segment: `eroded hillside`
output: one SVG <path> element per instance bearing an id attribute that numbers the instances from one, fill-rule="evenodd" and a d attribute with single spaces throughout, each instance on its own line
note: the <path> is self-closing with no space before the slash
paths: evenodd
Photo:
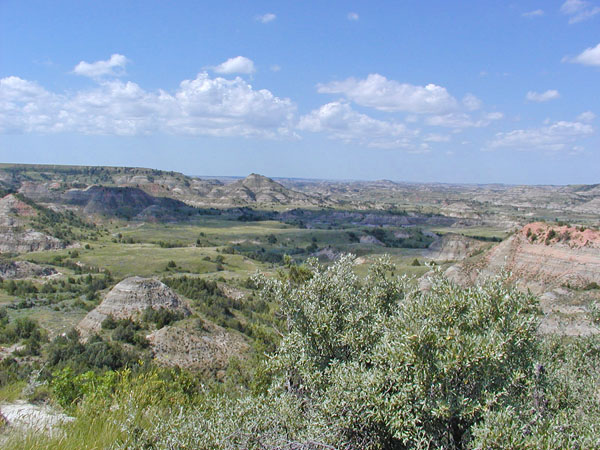
<path id="1" fill-rule="evenodd" d="M 600 299 L 600 232 L 591 228 L 535 222 L 526 225 L 516 233 L 478 257 L 449 268 L 446 273 L 454 280 L 467 285 L 495 275 L 504 270 L 510 273 L 511 279 L 523 289 L 529 290 L 539 296 L 545 317 L 542 329 L 546 331 L 560 330 L 568 334 L 579 334 L 594 333 L 598 330 L 590 324 L 590 309 L 594 302 Z"/>

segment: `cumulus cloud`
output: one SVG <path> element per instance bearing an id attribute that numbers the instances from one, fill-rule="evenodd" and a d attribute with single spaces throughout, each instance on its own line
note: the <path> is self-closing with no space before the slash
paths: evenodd
<path id="1" fill-rule="evenodd" d="M 0 132 L 9 133 L 53 132 L 62 130 L 64 125 L 60 119 L 62 114 L 61 107 L 65 99 L 58 95 L 52 94 L 36 83 L 13 76 L 0 79 Z"/>
<path id="2" fill-rule="evenodd" d="M 401 111 L 420 114 L 437 113 L 442 113 L 456 108 L 458 103 L 455 98 L 450 95 L 445 88 L 432 84 L 420 86 L 389 80 L 380 74 L 371 74 L 365 79 L 349 78 L 343 81 L 338 81 L 318 85 L 318 93 L 340 94 L 360 105 L 374 108 L 383 111 L 394 112 Z"/>
<path id="3" fill-rule="evenodd" d="M 572 149 L 575 143 L 578 139 L 586 137 L 594 133 L 594 129 L 591 125 L 580 122 L 558 121 L 538 128 L 524 129 L 512 130 L 514 131 L 497 133 L 495 137 L 488 145 L 488 149 L 496 149 L 505 148 L 524 151 L 531 150 L 554 151 L 560 151 Z"/>
<path id="4" fill-rule="evenodd" d="M 349 12 L 347 15 L 348 20 L 353 21 L 358 21 L 359 19 L 359 15 L 357 13 L 353 12 Z"/>
<path id="5" fill-rule="evenodd" d="M 125 56 L 118 54 L 114 54 L 107 60 L 90 63 L 82 61 L 77 64 L 73 70 L 74 74 L 85 76 L 92 78 L 96 78 L 104 76 L 120 76 L 124 74 L 125 65 L 129 62 Z"/>
<path id="6" fill-rule="evenodd" d="M 274 21 L 276 18 L 276 14 L 272 13 L 265 13 L 265 14 L 257 16 L 256 19 L 258 21 L 265 24 Z"/>
<path id="7" fill-rule="evenodd" d="M 539 17 L 544 15 L 544 11 L 541 9 L 537 9 L 535 10 L 529 11 L 522 14 L 523 17 L 530 18 Z"/>
<path id="8" fill-rule="evenodd" d="M 546 92 L 540 93 L 534 91 L 530 91 L 526 94 L 526 98 L 528 101 L 539 102 L 545 102 L 556 99 L 560 98 L 560 93 L 556 90 L 547 90 Z"/>
<path id="9" fill-rule="evenodd" d="M 229 59 L 215 67 L 213 69 L 216 73 L 223 74 L 232 74 L 237 73 L 246 74 L 250 74 L 255 72 L 255 67 L 253 61 L 243 56 L 238 56 Z"/>
<path id="10" fill-rule="evenodd" d="M 116 80 L 100 82 L 95 88 L 67 94 L 56 94 L 48 91 L 36 83 L 16 77 L 0 78 L 0 133 L 40 133 L 69 132 L 85 134 L 128 135 L 150 134 L 158 132 L 181 135 L 280 137 L 293 135 L 296 106 L 288 99 L 276 97 L 266 89 L 256 90 L 239 77 L 230 80 L 219 77 L 212 78 L 206 73 L 200 73 L 194 80 L 183 80 L 174 94 L 160 90 L 156 92 L 146 91 L 135 83 Z"/>
<path id="11" fill-rule="evenodd" d="M 583 0 L 566 0 L 562 5 L 560 10 L 564 14 L 569 16 L 569 25 L 590 19 L 599 13 L 600 13 L 600 7 L 593 5 L 591 2 Z"/>
<path id="12" fill-rule="evenodd" d="M 473 111 L 478 109 L 481 108 L 482 103 L 480 99 L 478 99 L 475 95 L 468 93 L 470 94 L 465 95 L 465 96 L 462 101 L 463 104 L 468 110 Z"/>
<path id="13" fill-rule="evenodd" d="M 344 102 L 330 102 L 300 118 L 298 126 L 300 130 L 318 133 L 325 133 L 333 138 L 348 142 L 354 142 L 371 147 L 384 148 L 414 148 L 412 140 L 418 132 L 409 129 L 403 124 L 390 121 L 379 120 L 353 110 L 349 104 Z"/>
<path id="14" fill-rule="evenodd" d="M 578 121 L 584 122 L 589 123 L 587 122 L 592 122 L 596 117 L 596 116 L 593 112 L 589 111 L 582 112 L 577 118 Z"/>
<path id="15" fill-rule="evenodd" d="M 563 62 L 567 62 L 576 63 L 589 66 L 600 66 L 600 43 L 594 47 L 587 48 L 583 52 L 576 56 L 572 58 L 568 57 L 563 58 Z"/>

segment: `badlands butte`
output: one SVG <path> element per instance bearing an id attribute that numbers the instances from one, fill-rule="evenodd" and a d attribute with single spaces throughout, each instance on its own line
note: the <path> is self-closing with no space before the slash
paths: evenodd
<path id="1" fill-rule="evenodd" d="M 187 176 L 180 173 L 141 168 L 25 165 L 1 164 L 0 169 L 0 305 L 5 325 L 27 318 L 40 328 L 39 348 L 27 350 L 22 342 L 0 342 L 0 360 L 11 358 L 20 364 L 49 361 L 68 348 L 76 349 L 69 363 L 91 355 L 91 342 L 108 350 L 113 360 L 101 362 L 108 365 L 129 357 L 196 371 L 220 381 L 256 355 L 274 350 L 285 322 L 277 314 L 277 304 L 257 296 L 256 272 L 269 277 L 282 276 L 282 267 L 300 267 L 310 257 L 327 263 L 346 253 L 355 254 L 355 272 L 363 277 L 369 262 L 384 254 L 426 290 L 431 270 L 443 270 L 452 281 L 467 286 L 503 272 L 522 290 L 529 290 L 540 299 L 540 332 L 582 336 L 599 332 L 592 319 L 596 302 L 600 300 L 600 185 L 536 186 L 423 184 L 380 181 L 339 181 L 269 178 L 254 173 L 244 178 Z"/>

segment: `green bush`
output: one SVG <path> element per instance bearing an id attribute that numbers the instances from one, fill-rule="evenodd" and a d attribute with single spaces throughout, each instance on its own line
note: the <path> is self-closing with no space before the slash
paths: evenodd
<path id="1" fill-rule="evenodd" d="M 384 260 L 373 266 L 367 279 L 362 283 L 353 273 L 352 258 L 346 257 L 328 268 L 314 267 L 313 277 L 305 284 L 298 287 L 274 282 L 267 282 L 270 293 L 281 299 L 283 312 L 288 317 L 289 333 L 283 340 L 273 363 L 274 370 L 279 373 L 279 388 L 305 399 L 333 423 L 340 441 L 364 448 L 391 445 L 418 446 L 425 435 L 431 444 L 446 448 L 463 448 L 472 425 L 480 421 L 490 401 L 500 402 L 503 396 L 519 388 L 522 379 L 531 372 L 536 340 L 535 302 L 532 298 L 507 287 L 502 279 L 470 290 L 462 289 L 435 273 L 430 292 L 420 293 L 404 279 L 393 279 L 387 275 L 394 268 Z"/>
<path id="2" fill-rule="evenodd" d="M 37 355 L 39 352 L 40 344 L 47 341 L 47 335 L 46 331 L 42 329 L 36 321 L 27 317 L 18 318 L 13 321 L 9 321 L 4 309 L 4 316 L 0 315 L 0 342 L 11 344 L 17 343 L 23 341 L 29 349 L 25 353 Z"/>
<path id="3" fill-rule="evenodd" d="M 575 338 L 548 336 L 541 342 L 539 358 L 540 362 L 536 365 L 534 377 L 525 380 L 525 395 L 512 398 L 512 404 L 505 408 L 500 408 L 494 405 L 486 413 L 483 420 L 473 428 L 473 448 L 498 449 L 512 448 L 527 449 L 600 449 L 600 402 L 598 398 L 598 386 L 600 386 L 600 338 L 595 335 Z"/>
<path id="4" fill-rule="evenodd" d="M 80 341 L 80 337 L 76 330 L 72 330 L 64 335 L 56 337 L 47 347 L 47 364 L 48 370 L 61 369 L 65 367 L 71 367 L 78 374 L 90 370 L 117 370 L 126 367 L 131 367 L 139 364 L 140 360 L 144 359 L 142 354 L 126 349 L 118 342 L 108 342 L 98 335 L 93 335 L 84 343 Z"/>
<path id="5" fill-rule="evenodd" d="M 184 317 L 183 313 L 177 311 L 173 311 L 163 307 L 155 309 L 148 307 L 142 315 L 142 321 L 148 323 L 154 323 L 158 329 L 180 320 Z"/>

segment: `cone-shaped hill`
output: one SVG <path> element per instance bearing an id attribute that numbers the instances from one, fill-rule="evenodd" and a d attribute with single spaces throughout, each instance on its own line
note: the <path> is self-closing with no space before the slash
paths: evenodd
<path id="1" fill-rule="evenodd" d="M 323 203 L 322 199 L 289 189 L 277 182 L 267 177 L 253 173 L 243 179 L 234 182 L 227 185 L 215 187 L 208 195 L 209 198 L 216 199 L 233 204 L 246 203 L 281 204 L 314 205 L 318 205 Z"/>
<path id="2" fill-rule="evenodd" d="M 86 315 L 77 326 L 78 330 L 85 335 L 100 331 L 102 323 L 107 317 L 111 316 L 116 319 L 138 319 L 147 308 L 157 309 L 164 308 L 176 312 L 180 312 L 186 316 L 190 315 L 190 310 L 183 300 L 166 285 L 155 279 L 136 277 L 130 277 L 117 284 L 106 296 L 100 305 Z"/>

